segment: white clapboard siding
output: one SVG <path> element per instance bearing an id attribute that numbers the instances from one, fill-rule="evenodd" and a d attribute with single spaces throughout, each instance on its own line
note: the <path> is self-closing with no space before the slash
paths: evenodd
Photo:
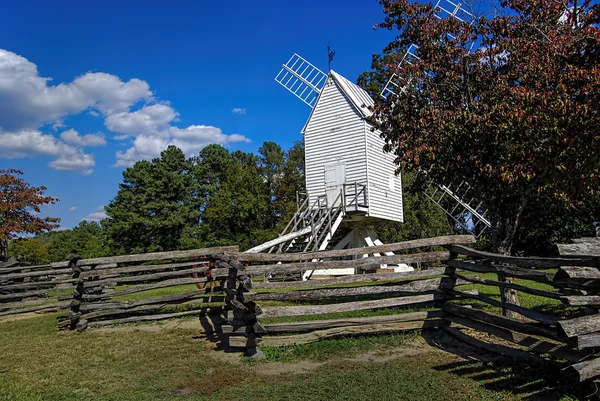
<path id="1" fill-rule="evenodd" d="M 344 163 L 346 175 L 345 182 L 349 184 L 358 183 L 367 185 L 368 201 L 368 216 L 385 220 L 399 222 L 403 222 L 402 193 L 401 177 L 395 175 L 394 155 L 383 152 L 384 140 L 379 136 L 379 132 L 373 130 L 366 120 L 372 113 L 368 108 L 375 103 L 364 90 L 332 70 L 325 85 L 303 130 L 305 143 L 306 171 L 306 186 L 312 204 L 318 196 L 326 195 L 325 176 L 325 166 L 335 163 Z"/>
<path id="2" fill-rule="evenodd" d="M 403 222 L 402 185 L 400 175 L 395 175 L 394 155 L 389 153 L 384 153 L 383 149 L 385 142 L 380 136 L 380 132 L 372 130 L 370 126 L 366 123 L 368 168 L 369 216 L 397 222 Z"/>
<path id="3" fill-rule="evenodd" d="M 325 194 L 325 180 L 324 171 L 327 164 L 339 162 L 345 163 L 346 183 L 367 183 L 366 158 L 364 122 L 341 90 L 339 84 L 330 76 L 303 131 L 305 143 L 306 167 L 306 184 L 311 203 L 315 201 L 316 197 Z"/>

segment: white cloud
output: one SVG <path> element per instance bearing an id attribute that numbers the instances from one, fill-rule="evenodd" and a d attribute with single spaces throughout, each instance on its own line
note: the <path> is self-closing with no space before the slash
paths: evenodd
<path id="1" fill-rule="evenodd" d="M 81 136 L 73 129 L 69 129 L 69 130 L 62 132 L 60 136 L 63 141 L 70 144 L 83 147 L 88 146 L 98 146 L 105 145 L 106 141 L 103 135 L 99 134 L 88 134 Z"/>
<path id="2" fill-rule="evenodd" d="M 172 121 L 176 119 L 178 115 L 176 111 L 166 104 L 153 104 L 155 105 L 146 106 L 134 112 L 123 112 L 110 115 L 106 118 L 105 123 L 108 129 L 119 134 L 124 134 L 118 137 L 122 138 L 139 134 L 159 134 L 167 129 Z"/>
<path id="3" fill-rule="evenodd" d="M 74 206 L 72 208 L 71 206 L 68 210 L 71 212 L 73 212 L 77 210 L 78 208 Z"/>
<path id="4" fill-rule="evenodd" d="M 82 149 L 73 146 L 61 141 L 50 134 L 44 134 L 36 130 L 26 130 L 16 133 L 0 133 L 0 157 L 11 159 L 39 155 L 53 156 L 57 158 L 48 165 L 55 170 L 62 171 L 79 172 L 85 174 L 91 174 L 93 170 L 90 169 L 95 165 L 93 154 L 85 154 Z"/>
<path id="5" fill-rule="evenodd" d="M 44 123 L 58 120 L 69 115 L 77 114 L 89 108 L 96 109 L 106 115 L 118 112 L 127 111 L 130 106 L 141 100 L 152 100 L 152 94 L 147 83 L 138 79 L 132 79 L 126 82 L 121 81 L 117 76 L 104 73 L 87 73 L 75 79 L 69 83 L 61 83 L 57 85 L 49 85 L 50 78 L 41 77 L 37 70 L 37 66 L 25 58 L 14 53 L 0 49 L 0 102 L 2 109 L 0 116 L 0 127 L 5 131 L 16 132 L 29 128 L 36 128 Z"/>
<path id="6" fill-rule="evenodd" d="M 116 135 L 115 140 L 134 139 L 127 151 L 116 153 L 116 166 L 131 166 L 135 161 L 156 157 L 169 145 L 179 146 L 187 155 L 194 154 L 210 143 L 226 144 L 251 141 L 240 134 L 226 135 L 219 128 L 202 125 L 193 125 L 183 128 L 173 126 L 179 115 L 167 102 L 156 102 L 147 82 L 134 78 L 124 82 L 117 76 L 105 73 L 87 73 L 76 78 L 70 82 L 51 85 L 51 79 L 40 76 L 36 65 L 25 58 L 12 52 L 0 49 L 0 141 L 0 157 L 13 158 L 39 155 L 54 156 L 48 166 L 59 171 L 76 171 L 90 175 L 95 164 L 94 156 L 83 151 L 84 147 L 106 145 L 106 140 L 102 134 L 80 135 L 75 129 L 67 129 L 58 137 L 37 130 L 44 124 L 51 124 L 54 131 L 65 128 L 64 117 L 85 112 L 93 116 L 103 117 L 105 126 Z M 246 108 L 234 108 L 232 113 L 245 114 Z"/>
<path id="7" fill-rule="evenodd" d="M 104 219 L 108 218 L 108 216 L 105 211 L 104 206 L 99 206 L 96 210 L 88 215 L 82 219 L 82 221 L 95 222 L 99 222 Z"/>
<path id="8" fill-rule="evenodd" d="M 182 150 L 188 156 L 195 154 L 208 145 L 215 143 L 224 145 L 239 142 L 251 142 L 245 136 L 237 134 L 227 135 L 222 133 L 221 129 L 216 127 L 200 125 L 195 125 L 184 128 L 171 127 L 167 130 L 162 132 L 158 135 L 140 135 L 135 138 L 132 146 L 124 152 L 117 152 L 117 159 L 116 166 L 131 166 L 135 161 L 157 157 L 160 153 L 170 145 L 176 146 Z"/>

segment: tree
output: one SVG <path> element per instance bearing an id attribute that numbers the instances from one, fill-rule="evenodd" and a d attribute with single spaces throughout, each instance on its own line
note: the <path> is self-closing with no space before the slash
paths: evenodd
<path id="1" fill-rule="evenodd" d="M 209 198 L 203 215 L 203 222 L 207 224 L 213 236 L 227 243 L 237 243 L 243 248 L 248 248 L 273 238 L 276 234 L 271 223 L 269 202 L 270 194 L 267 183 L 260 174 L 257 157 L 249 153 L 238 151 L 231 153 L 232 161 L 227 167 L 224 181 L 220 183 L 219 189 Z"/>
<path id="2" fill-rule="evenodd" d="M 8 248 L 8 256 L 23 256 L 26 262 L 31 265 L 39 265 L 49 263 L 50 261 L 48 250 L 48 246 L 33 238 L 18 238 L 10 242 Z"/>
<path id="3" fill-rule="evenodd" d="M 109 218 L 102 221 L 110 242 L 109 247 L 119 253 L 130 253 L 175 250 L 180 247 L 183 233 L 186 227 L 198 224 L 200 211 L 199 201 L 194 192 L 193 177 L 191 173 L 192 165 L 180 149 L 170 145 L 159 157 L 149 161 L 139 161 L 123 172 L 123 181 L 116 196 L 105 209 Z"/>
<path id="4" fill-rule="evenodd" d="M 374 72 L 364 75 L 362 80 L 377 79 L 395 69 L 395 64 L 377 61 L 400 61 L 409 45 L 417 44 L 419 59 L 411 63 L 403 63 L 398 71 L 405 86 L 396 96 L 378 100 L 373 118 L 386 140 L 386 150 L 394 152 L 399 169 L 418 172 L 422 177 L 445 183 L 449 177 L 466 181 L 488 206 L 493 251 L 510 254 L 524 213 L 535 208 L 535 200 L 541 197 L 572 207 L 588 200 L 598 186 L 600 174 L 599 138 L 600 71 L 598 60 L 600 52 L 600 36 L 598 28 L 600 6 L 564 0 L 508 0 L 501 3 L 503 14 L 491 18 L 479 17 L 472 24 L 454 19 L 438 19 L 431 4 L 410 3 L 406 0 L 380 0 L 387 17 L 379 27 L 398 30 L 398 37 L 384 49 L 385 55 L 375 59 Z M 475 51 L 471 50 L 473 42 L 481 46 Z M 503 297 L 515 297 L 504 292 Z"/>
<path id="5" fill-rule="evenodd" d="M 382 0 L 387 17 L 380 27 L 399 30 L 399 37 L 385 49 L 396 60 L 403 55 L 401 49 L 415 42 L 420 59 L 412 64 L 404 63 L 400 72 L 410 84 L 393 99 L 381 100 L 376 107 L 376 118 L 387 142 L 386 149 L 397 154 L 396 163 L 404 170 L 426 173 L 428 178 L 443 182 L 449 177 L 465 179 L 489 205 L 495 251 L 510 253 L 521 215 L 535 197 L 542 193 L 572 205 L 589 197 L 599 180 L 600 160 L 597 153 L 600 148 L 598 105 L 600 101 L 598 56 L 600 51 L 600 37 L 598 29 L 598 6 L 591 7 L 589 2 L 578 4 L 545 0 L 512 0 L 501 3 L 512 14 L 489 19 L 482 17 L 470 24 L 451 19 L 437 20 L 432 5 L 412 4 L 405 0 L 394 1 Z M 374 65 L 377 73 L 389 70 L 390 65 Z M 475 51 L 469 50 L 473 41 L 480 41 L 481 47 Z"/>
<path id="6" fill-rule="evenodd" d="M 42 218 L 34 215 L 41 212 L 40 207 L 43 205 L 56 203 L 59 199 L 48 196 L 44 196 L 45 186 L 33 187 L 19 176 L 23 175 L 23 172 L 15 169 L 0 170 L 0 259 L 7 256 L 8 244 L 16 235 L 24 233 L 34 234 L 51 230 L 58 227 L 61 219 L 49 217 Z"/>
<path id="7" fill-rule="evenodd" d="M 68 260 L 69 254 L 76 254 L 85 259 L 107 256 L 111 253 L 108 247 L 106 235 L 102 227 L 96 222 L 81 221 L 79 225 L 69 230 L 65 230 L 55 233 L 51 237 L 46 234 L 36 237 L 39 241 L 47 243 L 49 257 L 52 262 L 63 261 Z"/>

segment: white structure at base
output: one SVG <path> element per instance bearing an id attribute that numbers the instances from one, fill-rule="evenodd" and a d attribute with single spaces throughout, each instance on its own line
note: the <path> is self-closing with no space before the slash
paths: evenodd
<path id="1" fill-rule="evenodd" d="M 384 245 L 381 241 L 374 237 L 372 233 L 367 229 L 363 227 L 358 227 L 353 229 L 338 243 L 332 249 L 334 250 L 364 248 L 366 252 L 361 256 L 364 258 L 371 256 L 377 257 L 382 255 L 379 253 L 375 253 L 369 252 L 369 247 Z M 303 276 L 303 280 L 307 280 L 314 276 L 321 276 L 350 275 L 360 273 L 351 268 L 346 269 L 322 269 L 306 271 Z M 406 264 L 392 265 L 381 264 L 379 269 L 388 269 L 395 272 L 402 272 L 413 271 L 414 268 Z M 385 252 L 385 256 L 393 256 L 394 252 Z"/>

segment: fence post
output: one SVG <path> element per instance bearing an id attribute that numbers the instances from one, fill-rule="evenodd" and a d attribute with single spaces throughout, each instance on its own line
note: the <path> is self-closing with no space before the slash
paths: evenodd
<path id="1" fill-rule="evenodd" d="M 231 309 L 227 315 L 228 326 L 222 326 L 223 334 L 229 334 L 229 346 L 244 348 L 247 355 L 257 360 L 264 358 L 264 353 L 257 347 L 261 340 L 261 335 L 265 333 L 264 327 L 258 321 L 257 316 L 261 314 L 263 310 L 255 303 L 256 293 L 252 291 L 252 282 L 250 277 L 244 274 L 245 267 L 242 263 L 235 259 L 231 259 L 227 261 L 221 259 L 219 255 L 212 255 L 219 267 L 228 268 L 228 276 L 225 287 L 226 299 L 226 303 Z"/>
<path id="2" fill-rule="evenodd" d="M 69 321 L 70 321 L 69 328 L 71 330 L 77 329 L 78 330 L 85 330 L 87 327 L 87 320 L 79 320 L 82 314 L 81 310 L 81 306 L 83 302 L 84 286 L 84 279 L 79 277 L 83 271 L 83 267 L 77 266 L 77 262 L 82 258 L 76 254 L 70 258 L 68 266 L 71 268 L 72 278 L 75 279 L 75 288 L 72 293 L 73 298 L 70 304 Z"/>

